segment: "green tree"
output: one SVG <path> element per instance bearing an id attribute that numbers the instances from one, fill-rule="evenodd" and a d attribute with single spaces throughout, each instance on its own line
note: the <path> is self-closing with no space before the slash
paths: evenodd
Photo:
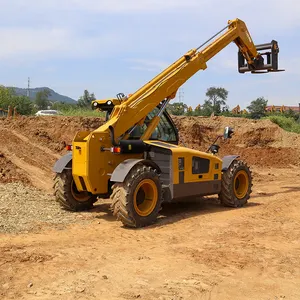
<path id="1" fill-rule="evenodd" d="M 214 107 L 210 100 L 205 100 L 203 105 L 202 106 L 201 113 L 198 115 L 206 116 L 210 116 L 214 111 Z"/>
<path id="2" fill-rule="evenodd" d="M 77 105 L 82 108 L 88 108 L 92 109 L 91 106 L 91 102 L 95 100 L 96 100 L 96 98 L 94 94 L 94 93 L 89 94 L 88 90 L 84 90 L 84 92 L 83 96 L 81 96 L 78 100 L 78 101 Z"/>
<path id="3" fill-rule="evenodd" d="M 229 111 L 229 107 L 230 106 L 226 105 L 222 107 L 222 113 L 228 113 Z"/>
<path id="4" fill-rule="evenodd" d="M 48 97 L 52 95 L 49 89 L 45 89 L 36 93 L 35 103 L 38 109 L 47 109 L 50 104 Z"/>
<path id="5" fill-rule="evenodd" d="M 175 115 L 184 115 L 188 108 L 187 105 L 182 102 L 174 102 L 176 103 L 169 104 L 167 108 L 167 110 L 168 110 L 170 114 Z"/>
<path id="6" fill-rule="evenodd" d="M 52 109 L 60 111 L 68 110 L 73 109 L 78 109 L 78 105 L 77 104 L 61 102 L 57 101 L 53 102 L 51 102 L 51 105 Z"/>
<path id="7" fill-rule="evenodd" d="M 194 112 L 191 106 L 190 105 L 187 109 L 186 113 L 184 114 L 187 116 L 193 116 L 194 114 Z"/>
<path id="8" fill-rule="evenodd" d="M 194 115 L 196 116 L 200 116 L 202 112 L 202 109 L 200 104 L 199 104 L 195 107 L 194 111 Z"/>
<path id="9" fill-rule="evenodd" d="M 0 107 L 4 109 L 6 109 L 9 104 L 10 101 L 14 94 L 14 93 L 13 89 L 7 88 L 3 86 L 0 86 Z"/>
<path id="10" fill-rule="evenodd" d="M 8 106 L 11 106 L 12 108 L 16 107 L 18 113 L 24 115 L 28 115 L 32 114 L 33 110 L 33 104 L 28 97 L 24 96 L 20 96 L 16 95 L 14 89 L 12 88 L 7 88 L 3 86 L 0 86 L 0 108 L 7 110 Z"/>
<path id="11" fill-rule="evenodd" d="M 225 89 L 221 87 L 211 87 L 207 89 L 206 96 L 208 99 L 204 101 L 203 109 L 205 108 L 207 112 L 210 111 L 219 114 L 222 112 L 222 109 L 226 104 L 227 99 L 228 95 L 228 91 Z"/>
<path id="12" fill-rule="evenodd" d="M 12 107 L 16 107 L 18 113 L 22 115 L 29 115 L 33 113 L 34 106 L 33 103 L 28 97 L 24 96 L 15 96 L 12 98 L 11 105 Z"/>
<path id="13" fill-rule="evenodd" d="M 288 110 L 284 112 L 284 115 L 287 117 L 293 118 L 296 122 L 299 116 L 299 113 L 297 113 L 293 110 L 290 108 Z"/>
<path id="14" fill-rule="evenodd" d="M 260 97 L 255 100 L 253 100 L 247 108 L 249 111 L 251 118 L 256 119 L 258 119 L 264 117 L 266 114 L 266 108 L 268 100 L 263 97 Z"/>

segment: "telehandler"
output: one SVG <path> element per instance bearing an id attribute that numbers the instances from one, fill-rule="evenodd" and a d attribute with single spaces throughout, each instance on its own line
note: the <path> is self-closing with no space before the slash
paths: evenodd
<path id="1" fill-rule="evenodd" d="M 132 227 L 148 226 L 156 221 L 163 202 L 168 202 L 174 199 L 217 194 L 223 206 L 240 207 L 247 203 L 251 193 L 252 177 L 248 164 L 235 155 L 226 156 L 221 159 L 216 156 L 219 146 L 214 144 L 209 149 L 210 153 L 193 150 L 179 145 L 177 129 L 166 110 L 168 103 L 175 98 L 178 88 L 197 72 L 207 68 L 206 62 L 233 41 L 238 46 L 238 72 L 264 73 L 281 71 L 278 67 L 278 43 L 274 40 L 269 43 L 255 46 L 244 22 L 239 19 L 229 20 L 227 26 L 199 47 L 189 51 L 146 84 L 129 96 L 119 93 L 116 98 L 92 101 L 93 108 L 106 111 L 106 122 L 93 132 L 83 131 L 76 134 L 67 154 L 57 161 L 53 169 L 56 174 L 54 181 L 54 193 L 57 200 L 64 208 L 72 211 L 89 210 L 99 198 L 111 198 L 111 211 L 125 226 Z M 227 126 L 223 138 L 230 138 L 234 131 Z"/>

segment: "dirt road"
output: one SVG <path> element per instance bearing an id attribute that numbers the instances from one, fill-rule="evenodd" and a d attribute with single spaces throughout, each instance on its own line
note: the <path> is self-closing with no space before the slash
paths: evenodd
<path id="1" fill-rule="evenodd" d="M 59 230 L 55 228 L 32 233 L 15 235 L 1 234 L 0 281 L 0 291 L 1 299 L 187 299 L 300 299 L 300 169 L 295 167 L 290 169 L 255 169 L 255 187 L 253 196 L 248 206 L 241 209 L 228 209 L 220 207 L 214 198 L 196 200 L 192 202 L 170 204 L 164 207 L 158 224 L 149 228 L 138 230 L 125 229 L 109 214 L 107 204 L 98 204 L 90 213 L 90 221 L 86 223 L 72 224 Z"/>

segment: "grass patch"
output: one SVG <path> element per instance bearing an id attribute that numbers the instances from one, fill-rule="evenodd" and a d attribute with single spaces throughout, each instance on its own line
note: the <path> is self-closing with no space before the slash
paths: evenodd
<path id="1" fill-rule="evenodd" d="M 61 114 L 65 116 L 78 116 L 89 117 L 87 116 L 96 117 L 105 117 L 105 113 L 103 112 L 101 112 L 94 110 L 87 109 L 81 108 L 72 109 L 74 108 L 69 108 L 67 109 L 60 110 Z"/>
<path id="2" fill-rule="evenodd" d="M 300 123 L 296 121 L 295 120 L 294 118 L 282 116 L 269 116 L 268 119 L 274 123 L 278 125 L 282 128 L 287 131 L 296 133 L 300 134 Z"/>

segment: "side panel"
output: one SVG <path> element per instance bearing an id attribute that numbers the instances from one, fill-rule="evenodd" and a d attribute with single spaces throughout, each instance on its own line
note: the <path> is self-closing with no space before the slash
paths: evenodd
<path id="1" fill-rule="evenodd" d="M 170 199 L 177 198 L 181 198 L 193 196 L 197 196 L 217 194 L 221 191 L 222 160 L 216 156 L 203 152 L 158 141 L 146 141 L 151 147 L 148 157 L 158 165 L 161 169 L 161 179 L 164 188 L 170 190 Z"/>
<path id="2" fill-rule="evenodd" d="M 172 160 L 172 153 L 169 149 L 165 148 L 155 147 L 157 146 L 151 146 L 150 150 L 148 153 L 148 159 L 152 161 L 157 165 L 159 166 L 160 170 L 160 181 L 161 179 L 163 189 L 167 190 L 164 195 L 168 195 L 168 197 L 164 197 L 164 201 L 170 201 L 173 196 L 173 174 L 172 169 L 173 171 Z M 152 145 L 158 143 L 156 142 L 150 145 Z M 170 147 L 172 146 L 171 144 Z M 165 199 L 168 198 L 170 199 Z"/>
<path id="3" fill-rule="evenodd" d="M 144 156 L 141 154 L 116 154 L 109 151 L 105 151 L 102 149 L 111 147 L 111 141 L 108 133 L 100 133 L 96 131 L 87 136 L 78 134 L 73 141 L 73 163 L 72 174 L 78 190 L 81 191 L 85 190 L 81 183 L 83 180 L 87 191 L 96 195 L 108 193 L 109 180 L 111 179 L 111 175 L 117 166 L 124 161 L 131 158 L 140 159 Z"/>
<path id="4" fill-rule="evenodd" d="M 182 176 L 184 177 L 184 183 L 203 182 L 213 180 L 221 180 L 221 176 L 222 160 L 215 156 L 203 152 L 197 151 L 192 150 L 187 148 L 176 148 L 172 149 L 173 155 L 173 165 L 174 179 L 173 183 L 176 184 L 182 183 Z M 184 171 L 184 176 L 180 173 Z"/>
<path id="5" fill-rule="evenodd" d="M 175 184 L 174 187 L 174 198 L 181 198 L 193 196 L 201 196 L 208 195 L 217 194 L 220 192 L 221 188 L 221 181 L 219 180 L 215 180 L 213 181 L 195 182 L 191 183 Z"/>
<path id="6" fill-rule="evenodd" d="M 172 149 L 173 153 L 173 174 L 174 178 L 173 183 L 173 197 L 178 198 L 194 196 L 199 196 L 217 194 L 221 191 L 221 175 L 222 161 L 216 156 L 203 152 L 181 147 L 183 148 L 176 148 Z"/>
<path id="7" fill-rule="evenodd" d="M 78 191 L 85 191 L 84 186 L 91 193 L 91 189 L 86 180 L 87 174 L 87 169 L 88 153 L 87 148 L 88 150 L 88 146 L 86 138 L 90 135 L 88 131 L 82 131 L 77 133 L 73 140 L 72 147 L 73 147 L 72 154 L 73 158 L 72 165 L 72 171 L 73 179 L 75 182 Z M 83 187 L 82 181 L 84 181 L 84 185 Z"/>

